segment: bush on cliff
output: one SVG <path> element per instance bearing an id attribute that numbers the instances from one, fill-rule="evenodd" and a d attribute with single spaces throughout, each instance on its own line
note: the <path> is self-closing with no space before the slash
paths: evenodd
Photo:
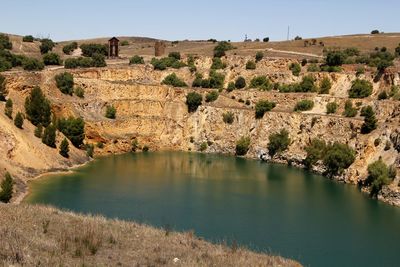
<path id="1" fill-rule="evenodd" d="M 73 42 L 69 44 L 68 44 L 63 47 L 63 50 L 64 54 L 70 55 L 74 50 L 78 48 L 78 46 L 77 42 Z"/>
<path id="2" fill-rule="evenodd" d="M 115 119 L 116 117 L 116 108 L 112 105 L 110 105 L 106 107 L 106 110 L 105 117 L 111 119 Z"/>
<path id="3" fill-rule="evenodd" d="M 364 98 L 370 96 L 373 90 L 373 88 L 372 83 L 366 80 L 358 79 L 357 79 L 353 81 L 351 88 L 349 91 L 349 97 L 352 98 Z"/>
<path id="4" fill-rule="evenodd" d="M 62 65 L 62 61 L 59 55 L 55 53 L 47 53 L 43 55 L 43 61 L 45 65 Z"/>
<path id="5" fill-rule="evenodd" d="M 311 100 L 302 100 L 298 102 L 297 102 L 295 107 L 294 110 L 295 111 L 307 111 L 311 110 L 314 106 L 314 102 Z"/>
<path id="6" fill-rule="evenodd" d="M 55 76 L 55 77 L 57 88 L 59 88 L 62 93 L 65 94 L 72 95 L 73 93 L 74 79 L 72 74 L 68 72 L 64 72 Z"/>
<path id="7" fill-rule="evenodd" d="M 280 153 L 286 150 L 290 144 L 290 140 L 288 131 L 284 129 L 283 128 L 280 132 L 272 134 L 269 137 L 268 150 L 268 154 L 272 157 L 278 153 Z"/>
<path id="8" fill-rule="evenodd" d="M 196 92 L 191 92 L 187 94 L 186 99 L 186 103 L 188 107 L 188 111 L 191 112 L 195 112 L 200 105 L 202 104 L 202 95 Z"/>
<path id="9" fill-rule="evenodd" d="M 235 152 L 237 156 L 242 156 L 246 155 L 249 149 L 250 145 L 250 138 L 248 137 L 241 137 L 236 143 Z"/>
<path id="10" fill-rule="evenodd" d="M 371 132 L 377 128 L 377 120 L 375 116 L 375 112 L 374 112 L 372 107 L 370 106 L 365 106 L 367 107 L 363 107 L 361 111 L 361 116 L 365 117 L 364 118 L 364 122 L 362 126 L 361 127 L 361 133 L 366 134 L 370 133 Z"/>
<path id="11" fill-rule="evenodd" d="M 271 111 L 276 105 L 276 103 L 275 102 L 271 102 L 266 100 L 261 100 L 257 102 L 255 106 L 255 115 L 256 119 L 259 119 L 263 117 L 265 113 Z"/>
<path id="12" fill-rule="evenodd" d="M 45 128 L 45 129 L 42 135 L 42 142 L 48 146 L 54 148 L 56 148 L 56 128 L 54 125 L 50 124 Z"/>
<path id="13" fill-rule="evenodd" d="M 368 165 L 368 176 L 364 184 L 370 187 L 370 192 L 371 196 L 377 196 L 378 194 L 381 190 L 383 186 L 388 184 L 395 178 L 396 174 L 396 173 L 391 171 L 389 167 L 381 160 L 383 159 L 380 159 Z"/>
<path id="14" fill-rule="evenodd" d="M 6 83 L 5 78 L 4 76 L 0 74 L 0 101 L 5 101 L 6 99 L 6 97 L 8 93 L 6 89 Z"/>
<path id="15" fill-rule="evenodd" d="M 7 99 L 5 106 L 5 111 L 4 111 L 6 116 L 10 119 L 12 119 L 13 107 L 13 103 L 11 99 L 9 99 L 11 98 Z"/>
<path id="16" fill-rule="evenodd" d="M 45 38 L 46 39 L 41 39 L 41 41 L 40 50 L 41 54 L 45 54 L 49 52 L 54 48 L 55 44 L 51 39 Z"/>
<path id="17" fill-rule="evenodd" d="M 66 138 L 64 138 L 60 145 L 60 147 L 59 154 L 66 158 L 69 158 L 69 144 Z"/>
<path id="18" fill-rule="evenodd" d="M 93 43 L 89 44 L 81 44 L 80 47 L 82 51 L 82 55 L 86 57 L 91 57 L 95 54 L 100 54 L 104 56 L 108 56 L 108 45 L 104 44 L 96 44 Z"/>
<path id="19" fill-rule="evenodd" d="M 15 117 L 14 121 L 14 125 L 18 128 L 22 129 L 23 127 L 24 118 L 21 112 L 18 112 Z"/>
<path id="20" fill-rule="evenodd" d="M 175 87 L 186 87 L 187 85 L 184 81 L 179 78 L 175 73 L 173 73 L 167 76 L 166 76 L 162 82 L 162 84 L 169 85 Z"/>
<path id="21" fill-rule="evenodd" d="M 354 162 L 355 158 L 355 151 L 348 146 L 348 145 L 335 142 L 334 144 L 327 146 L 325 154 L 323 158 L 323 162 L 327 170 L 327 174 L 331 176 L 335 175 L 340 174 L 346 169 Z"/>
<path id="22" fill-rule="evenodd" d="M 84 129 L 85 123 L 83 119 L 81 118 L 76 118 L 70 117 L 67 119 L 63 118 L 59 119 L 57 124 L 58 128 L 58 130 L 64 134 L 71 142 L 75 147 L 80 148 L 83 143 L 85 137 L 85 133 Z"/>
<path id="23" fill-rule="evenodd" d="M 131 58 L 130 59 L 129 63 L 130 65 L 143 64 L 145 63 L 143 57 L 136 55 Z"/>
<path id="24" fill-rule="evenodd" d="M 313 165 L 315 165 L 319 160 L 323 159 L 324 156 L 326 152 L 327 147 L 326 142 L 317 138 L 315 138 L 311 140 L 310 144 L 308 144 L 305 148 L 306 153 L 307 151 L 307 155 L 303 162 L 303 163 L 307 169 L 311 169 Z"/>

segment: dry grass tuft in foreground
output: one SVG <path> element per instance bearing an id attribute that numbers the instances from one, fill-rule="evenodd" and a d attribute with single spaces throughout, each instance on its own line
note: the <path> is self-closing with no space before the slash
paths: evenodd
<path id="1" fill-rule="evenodd" d="M 214 245 L 194 237 L 192 233 L 186 233 L 166 232 L 162 230 L 139 224 L 107 219 L 100 217 L 84 216 L 58 210 L 54 208 L 29 205 L 0 205 L 0 265 L 27 266 L 156 266 L 164 265 L 169 266 L 301 266 L 296 262 L 279 257 L 255 253 L 239 248 L 230 248 L 219 245 Z"/>

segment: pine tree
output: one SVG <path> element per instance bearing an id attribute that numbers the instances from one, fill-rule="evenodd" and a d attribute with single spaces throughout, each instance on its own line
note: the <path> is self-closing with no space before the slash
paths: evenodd
<path id="1" fill-rule="evenodd" d="M 5 77 L 2 75 L 0 75 L 0 101 L 5 101 L 6 99 L 7 91 L 5 85 Z"/>
<path id="2" fill-rule="evenodd" d="M 11 119 L 12 119 L 13 107 L 13 103 L 11 99 L 8 99 L 5 106 L 5 115 Z"/>
<path id="3" fill-rule="evenodd" d="M 22 113 L 20 112 L 18 112 L 15 117 L 14 121 L 14 125 L 19 128 L 22 129 L 23 125 L 24 118 L 23 117 Z"/>
<path id="4" fill-rule="evenodd" d="M 12 178 L 10 174 L 8 172 L 5 174 L 5 178 L 2 182 L 0 186 L 1 189 L 0 194 L 0 202 L 8 203 L 12 197 L 13 189 L 13 185 L 14 183 Z"/>
<path id="5" fill-rule="evenodd" d="M 38 126 L 36 125 L 41 124 L 44 126 L 48 126 L 51 121 L 51 108 L 49 100 L 45 97 L 40 87 L 36 86 L 32 90 L 30 94 L 25 101 L 25 108 L 28 120 L 30 120 L 34 126 Z"/>
<path id="6" fill-rule="evenodd" d="M 42 142 L 50 147 L 55 148 L 56 148 L 55 140 L 56 134 L 56 127 L 51 124 L 46 127 L 42 136 Z"/>
<path id="7" fill-rule="evenodd" d="M 66 138 L 64 138 L 60 145 L 60 152 L 59 150 L 60 155 L 61 155 L 66 158 L 69 158 L 69 144 Z"/>

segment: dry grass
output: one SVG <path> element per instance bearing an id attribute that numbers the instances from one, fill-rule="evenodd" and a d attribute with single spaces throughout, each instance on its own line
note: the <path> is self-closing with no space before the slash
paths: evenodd
<path id="1" fill-rule="evenodd" d="M 54 208 L 28 205 L 0 205 L 0 265 L 27 266 L 156 266 L 164 265 L 169 266 L 301 266 L 298 263 L 275 256 L 271 256 L 264 254 L 257 254 L 235 246 L 230 248 L 219 245 L 214 245 L 199 239 L 191 233 L 179 233 L 162 230 L 139 224 L 107 219 L 101 217 L 83 216 L 60 211 Z"/>

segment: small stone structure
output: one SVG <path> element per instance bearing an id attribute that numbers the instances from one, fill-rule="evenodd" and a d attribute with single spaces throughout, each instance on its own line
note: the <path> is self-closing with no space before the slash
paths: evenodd
<path id="1" fill-rule="evenodd" d="M 165 52 L 166 46 L 165 42 L 159 41 L 158 40 L 155 44 L 155 54 L 156 58 L 158 56 L 162 56 Z"/>
<path id="2" fill-rule="evenodd" d="M 119 39 L 115 38 L 117 37 L 112 37 L 112 38 L 108 40 L 109 49 L 108 54 L 109 58 L 114 58 L 118 57 L 119 49 Z"/>

